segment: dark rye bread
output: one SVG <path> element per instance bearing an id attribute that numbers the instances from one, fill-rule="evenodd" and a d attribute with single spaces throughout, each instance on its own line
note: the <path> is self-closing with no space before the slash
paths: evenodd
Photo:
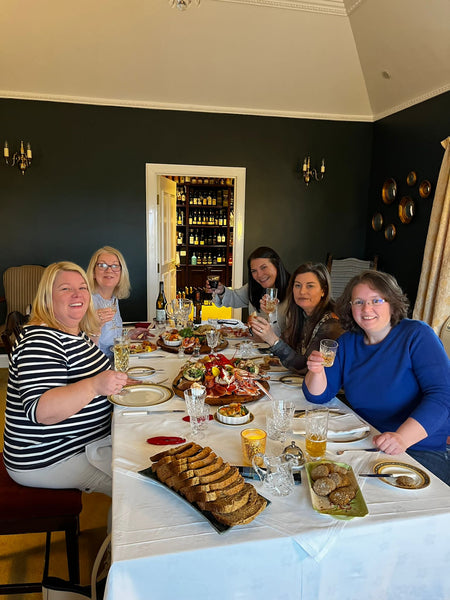
<path id="1" fill-rule="evenodd" d="M 245 483 L 243 488 L 236 493 L 216 499 L 216 500 L 205 502 L 197 502 L 197 504 L 202 510 L 206 510 L 215 513 L 217 512 L 222 513 L 226 513 L 233 512 L 243 506 L 253 498 L 253 503 L 256 499 L 257 493 L 254 487 L 250 483 Z"/>
<path id="2" fill-rule="evenodd" d="M 208 457 L 212 453 L 211 448 L 207 447 L 203 448 L 199 447 L 199 451 L 194 454 L 190 455 L 186 455 L 183 452 L 182 455 L 171 455 L 163 457 L 158 461 L 157 468 L 165 464 L 174 464 L 181 465 L 187 463 L 189 464 L 203 460 Z"/>
<path id="3" fill-rule="evenodd" d="M 170 462 L 160 465 L 161 461 L 157 463 L 155 468 L 158 476 L 163 481 L 169 477 L 175 475 L 185 472 L 193 471 L 192 476 L 205 474 L 214 471 L 217 467 L 215 466 L 219 458 L 214 452 L 210 451 L 208 456 L 207 456 L 201 460 L 191 462 L 174 460 Z"/>
<path id="4" fill-rule="evenodd" d="M 175 447 L 165 451 L 161 452 L 150 457 L 150 459 L 153 463 L 158 462 L 162 458 L 167 456 L 176 455 L 180 456 L 187 450 L 195 446 L 200 447 L 200 446 L 192 442 L 188 442 L 188 443 L 181 445 Z"/>
<path id="5" fill-rule="evenodd" d="M 185 487 L 180 489 L 180 493 L 186 497 L 191 502 L 196 502 L 199 504 L 202 502 L 208 502 L 231 496 L 242 490 L 245 485 L 245 480 L 240 476 L 239 478 L 232 482 L 226 487 L 214 490 L 206 491 L 197 489 L 204 486 Z"/>
<path id="6" fill-rule="evenodd" d="M 224 476 L 231 468 L 228 463 L 223 463 L 220 467 L 208 474 L 199 476 L 194 474 L 193 470 L 186 471 L 176 475 L 174 475 L 165 480 L 165 483 L 179 492 L 182 488 L 200 485 L 208 485 L 208 482 L 213 482 Z"/>
<path id="7" fill-rule="evenodd" d="M 267 500 L 257 494 L 256 500 L 247 502 L 244 506 L 230 513 L 224 513 L 214 512 L 213 514 L 218 521 L 226 525 L 230 526 L 243 525 L 249 523 L 265 509 L 267 504 Z"/>
<path id="8" fill-rule="evenodd" d="M 225 488 L 238 479 L 243 479 L 236 467 L 230 467 L 228 463 L 224 463 L 222 466 L 223 472 L 222 476 L 210 482 L 204 483 L 200 482 L 193 484 L 196 492 L 208 492 Z M 189 482 L 186 487 L 193 487 Z M 183 487 L 179 490 L 183 493 Z"/>

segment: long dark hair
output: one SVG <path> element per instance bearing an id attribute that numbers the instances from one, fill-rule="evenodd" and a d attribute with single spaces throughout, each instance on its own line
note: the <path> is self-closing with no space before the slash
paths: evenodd
<path id="1" fill-rule="evenodd" d="M 353 317 L 351 305 L 352 294 L 354 287 L 359 284 L 366 284 L 371 288 L 380 292 L 380 295 L 390 304 L 391 314 L 391 326 L 393 327 L 398 324 L 401 320 L 407 317 L 409 305 L 408 298 L 403 292 L 395 278 L 391 275 L 380 271 L 370 270 L 365 270 L 352 278 L 347 284 L 337 303 L 337 310 L 343 327 L 346 331 L 361 332 L 363 331 L 356 323 Z"/>
<path id="2" fill-rule="evenodd" d="M 328 270 L 324 264 L 307 262 L 301 265 L 295 270 L 290 279 L 287 291 L 289 301 L 286 316 L 287 325 L 282 337 L 292 348 L 297 349 L 300 344 L 302 337 L 307 340 L 316 325 L 327 311 L 334 311 L 334 303 L 331 297 L 331 283 Z M 293 294 L 293 288 L 297 275 L 311 272 L 316 276 L 323 292 L 323 296 L 311 315 L 307 318 L 302 308 L 298 306 L 295 302 Z"/>
<path id="3" fill-rule="evenodd" d="M 261 297 L 266 293 L 264 288 L 253 278 L 251 271 L 251 261 L 255 259 L 268 258 L 277 270 L 277 274 L 275 286 L 278 290 L 278 298 L 281 303 L 285 299 L 290 275 L 284 266 L 279 255 L 271 248 L 262 246 L 254 250 L 249 256 L 247 261 L 248 271 L 249 301 L 257 309 L 259 309 Z"/>

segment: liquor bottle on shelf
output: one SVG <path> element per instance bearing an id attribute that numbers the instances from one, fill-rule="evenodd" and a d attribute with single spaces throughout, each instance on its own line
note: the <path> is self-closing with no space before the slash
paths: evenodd
<path id="1" fill-rule="evenodd" d="M 190 230 L 189 237 L 189 244 L 190 246 L 194 245 L 195 237 L 194 239 L 194 234 L 193 230 Z"/>
<path id="2" fill-rule="evenodd" d="M 159 293 L 157 297 L 156 304 L 156 319 L 158 322 L 162 322 L 166 320 L 166 310 L 167 302 L 164 291 L 164 283 L 161 281 L 159 284 Z"/>
<path id="3" fill-rule="evenodd" d="M 196 230 L 194 237 L 194 245 L 199 245 L 199 239 L 197 231 Z"/>
<path id="4" fill-rule="evenodd" d="M 232 254 L 230 253 L 228 260 L 228 266 L 232 266 L 233 262 Z"/>
<path id="5" fill-rule="evenodd" d="M 202 310 L 201 294 L 199 290 L 195 292 L 194 303 L 194 319 L 193 319 L 195 324 L 201 324 L 202 320 L 201 314 Z"/>
<path id="6" fill-rule="evenodd" d="M 191 257 L 191 265 L 195 266 L 196 264 L 197 266 L 197 256 L 195 255 L 195 251 L 194 251 Z"/>

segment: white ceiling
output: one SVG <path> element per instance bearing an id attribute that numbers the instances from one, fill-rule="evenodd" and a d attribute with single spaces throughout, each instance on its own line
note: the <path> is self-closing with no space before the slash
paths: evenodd
<path id="1" fill-rule="evenodd" d="M 444 92 L 450 90 L 450 0 L 201 0 L 200 7 L 192 4 L 184 13 L 171 8 L 168 0 L 5 0 L 0 11 L 0 97 L 34 99 L 124 106 L 343 120 L 372 121 Z"/>

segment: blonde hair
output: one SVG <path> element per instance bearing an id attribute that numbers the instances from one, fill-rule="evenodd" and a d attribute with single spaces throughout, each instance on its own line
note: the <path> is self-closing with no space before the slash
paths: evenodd
<path id="1" fill-rule="evenodd" d="M 72 262 L 65 261 L 50 264 L 45 270 L 40 281 L 36 295 L 33 302 L 30 318 L 28 325 L 43 325 L 64 331 L 64 326 L 55 316 L 53 306 L 53 288 L 57 275 L 62 272 L 74 272 L 79 273 L 86 283 L 91 294 L 90 286 L 85 271 L 79 266 Z M 91 296 L 89 306 L 79 325 L 81 330 L 85 331 L 90 334 L 99 332 L 99 321 L 93 305 Z"/>
<path id="2" fill-rule="evenodd" d="M 99 258 L 102 253 L 112 254 L 116 256 L 121 266 L 121 273 L 119 281 L 114 290 L 113 293 L 118 299 L 128 298 L 130 294 L 130 282 L 128 269 L 124 258 L 121 252 L 114 248 L 109 246 L 104 246 L 94 253 L 91 258 L 86 272 L 87 274 L 88 282 L 93 292 L 98 292 L 98 286 L 94 276 L 94 271 Z"/>

